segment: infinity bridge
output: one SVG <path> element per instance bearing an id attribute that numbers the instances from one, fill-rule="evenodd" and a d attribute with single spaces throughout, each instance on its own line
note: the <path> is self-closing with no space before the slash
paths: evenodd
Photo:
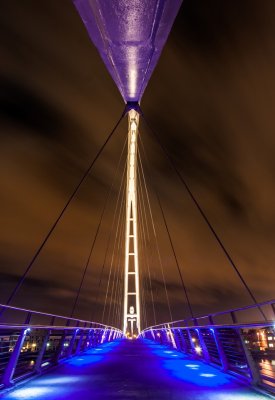
<path id="1" fill-rule="evenodd" d="M 92 397 L 96 399 L 230 399 L 267 399 L 265 394 L 250 390 L 249 386 L 272 393 L 275 384 L 274 367 L 267 355 L 263 356 L 252 350 L 252 343 L 260 333 L 262 346 L 269 336 L 274 334 L 274 325 L 264 322 L 246 323 L 249 312 L 255 309 L 250 307 L 199 317 L 194 320 L 178 321 L 149 328 L 141 331 L 139 338 L 135 340 L 126 339 L 121 330 L 97 323 L 10 307 L 4 307 L 7 319 L 13 317 L 25 322 L 12 325 L 7 323 L 1 325 L 1 364 L 0 374 L 3 388 L 12 389 L 4 392 L 0 398 L 7 399 L 81 399 Z M 273 316 L 275 302 L 268 302 L 258 305 Z"/>
<path id="2" fill-rule="evenodd" d="M 181 0 L 73 0 L 91 38 L 125 101 L 125 109 L 86 170 L 38 247 L 6 301 L 0 308 L 0 399 L 191 399 L 231 400 L 264 399 L 275 393 L 275 300 L 259 302 L 175 163 L 156 132 L 151 128 L 140 106 L 142 96 L 159 58 L 181 4 Z M 128 118 L 128 135 L 125 139 L 111 185 L 102 210 L 86 262 L 79 278 L 79 284 L 69 316 L 56 315 L 14 306 L 17 295 L 55 229 L 125 116 Z M 142 120 L 186 192 L 250 300 L 251 305 L 236 309 L 199 316 L 195 314 L 173 238 L 159 194 L 155 186 L 149 158 L 139 131 L 139 121 Z M 77 308 L 91 259 L 97 245 L 107 207 L 114 204 L 113 218 L 105 252 L 100 246 L 104 259 L 98 283 L 93 289 L 97 294 L 95 303 L 99 304 L 99 291 L 102 287 L 106 264 L 109 268 L 104 303 L 100 323 L 92 321 L 94 314 L 87 320 L 77 318 Z M 180 282 L 186 310 L 182 310 L 182 320 L 173 321 L 171 302 L 169 298 L 158 232 L 158 225 L 154 219 L 151 202 L 152 192 L 157 204 Z M 168 322 L 158 324 L 156 292 L 153 286 L 152 266 L 158 262 L 163 285 L 162 289 L 170 318 Z M 118 182 L 119 187 L 113 200 L 114 186 Z"/>

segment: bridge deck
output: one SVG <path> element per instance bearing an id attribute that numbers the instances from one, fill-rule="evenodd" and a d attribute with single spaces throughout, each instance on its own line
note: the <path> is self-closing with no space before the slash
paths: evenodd
<path id="1" fill-rule="evenodd" d="M 129 341 L 124 340 L 106 344 L 91 350 L 64 363 L 53 371 L 37 378 L 0 396 L 1 399 L 13 400 L 17 399 L 62 400 L 86 400 L 90 399 L 97 400 L 110 400 L 114 399 L 121 400 L 145 399 L 156 400 L 177 400 L 181 399 L 188 400 L 264 400 L 268 397 L 252 391 L 232 377 L 224 374 L 218 370 L 201 362 L 193 360 L 180 353 L 170 350 L 165 347 L 146 341 Z"/>

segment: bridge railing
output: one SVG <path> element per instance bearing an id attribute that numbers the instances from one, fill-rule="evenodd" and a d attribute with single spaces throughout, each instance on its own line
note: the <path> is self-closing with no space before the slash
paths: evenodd
<path id="1" fill-rule="evenodd" d="M 140 335 L 143 337 L 171 347 L 219 368 L 226 372 L 234 374 L 255 386 L 261 386 L 270 391 L 275 393 L 275 300 L 266 302 L 255 305 L 199 317 L 165 323 L 150 327 L 142 331 Z M 221 324 L 221 316 L 224 322 Z M 264 311 L 263 315 L 259 309 Z M 244 311 L 249 311 L 247 315 Z"/>
<path id="2" fill-rule="evenodd" d="M 122 331 L 111 326 L 84 320 L 19 308 L 0 304 L 0 388 L 8 387 L 35 374 L 40 374 L 64 360 L 77 355 L 82 352 L 90 348 L 108 341 L 112 341 L 123 336 Z"/>

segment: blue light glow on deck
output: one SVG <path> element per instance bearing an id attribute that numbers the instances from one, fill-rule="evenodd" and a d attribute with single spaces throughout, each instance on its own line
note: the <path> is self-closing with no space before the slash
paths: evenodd
<path id="1" fill-rule="evenodd" d="M 18 389 L 9 394 L 7 398 L 12 399 L 24 399 L 28 400 L 35 399 L 40 399 L 42 395 L 50 394 L 56 391 L 54 387 L 42 386 L 38 387 L 33 387 L 27 388 L 29 387 Z"/>
<path id="2" fill-rule="evenodd" d="M 168 350 L 163 346 L 147 341 L 147 345 L 152 348 L 153 353 L 160 357 L 160 367 L 163 368 L 172 376 L 183 381 L 195 384 L 196 386 L 207 387 L 218 387 L 229 384 L 234 379 L 215 368 L 200 361 L 196 360 L 189 361 L 191 358 L 175 350 Z"/>
<path id="3" fill-rule="evenodd" d="M 99 347 L 93 348 L 89 350 L 83 354 L 74 357 L 67 361 L 67 364 L 73 366 L 77 366 L 82 367 L 86 365 L 89 365 L 100 362 L 120 344 L 120 340 L 117 340 L 117 341 L 105 343 Z"/>
<path id="4" fill-rule="evenodd" d="M 44 375 L 32 380 L 20 387 L 0 396 L 4 400 L 85 400 L 91 399 L 95 400 L 110 399 L 125 400 L 131 398 L 145 398 L 155 400 L 161 399 L 194 400 L 267 400 L 266 396 L 252 391 L 233 377 L 225 374 L 219 370 L 198 360 L 192 359 L 179 352 L 149 341 L 135 341 L 119 340 L 111 343 L 106 343 L 70 359 L 62 364 L 56 369 Z"/>

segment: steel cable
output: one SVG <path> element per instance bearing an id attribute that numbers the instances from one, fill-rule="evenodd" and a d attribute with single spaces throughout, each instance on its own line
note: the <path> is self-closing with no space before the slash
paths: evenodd
<path id="1" fill-rule="evenodd" d="M 25 280 L 25 279 L 32 267 L 34 263 L 44 247 L 66 210 L 77 193 L 82 184 L 85 180 L 89 174 L 95 163 L 101 154 L 111 138 L 122 120 L 127 110 L 125 109 L 119 119 L 99 150 L 91 163 L 76 186 L 72 193 L 67 201 L 53 224 L 38 248 L 18 282 L 7 300 L 6 305 L 9 305 L 20 288 Z M 3 310 L 0 310 L 0 316 L 3 312 Z"/>
<path id="2" fill-rule="evenodd" d="M 262 309 L 258 306 L 258 302 L 252 291 L 246 282 L 235 263 L 232 258 L 216 231 L 203 210 L 195 196 L 193 194 L 186 181 L 176 166 L 168 152 L 156 133 L 151 127 L 146 118 L 143 112 L 140 113 L 146 125 L 149 129 L 156 141 L 159 145 L 166 157 L 184 187 L 206 224 L 212 233 L 218 244 L 222 250 L 232 268 L 233 268 L 246 290 L 248 294 L 254 303 L 263 317 L 266 322 L 267 318 L 265 314 Z"/>
<path id="3" fill-rule="evenodd" d="M 88 268 L 90 261 L 95 245 L 100 229 L 105 212 L 110 199 L 114 184 L 116 181 L 122 158 L 125 148 L 127 139 L 126 141 L 125 139 L 124 143 L 119 159 L 118 163 L 113 176 L 112 182 L 108 190 L 108 192 L 105 200 L 97 227 L 89 253 L 83 272 L 79 287 L 75 298 L 70 317 L 73 317 L 75 310 L 80 294 L 85 278 Z"/>

